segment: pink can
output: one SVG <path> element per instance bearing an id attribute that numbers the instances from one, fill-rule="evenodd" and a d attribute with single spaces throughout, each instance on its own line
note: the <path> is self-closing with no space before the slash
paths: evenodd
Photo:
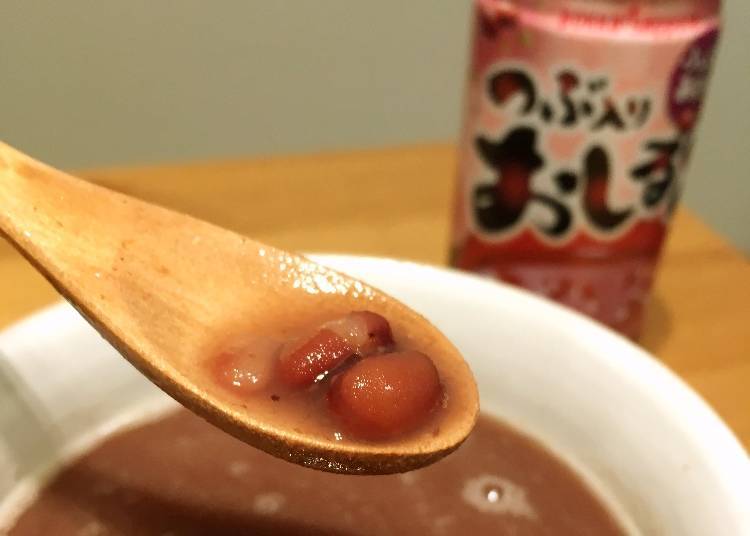
<path id="1" fill-rule="evenodd" d="M 682 189 L 681 177 L 687 163 L 719 33 L 719 0 L 476 0 L 474 33 L 459 155 L 459 172 L 454 219 L 452 261 L 455 266 L 505 280 L 567 304 L 634 338 L 639 335 L 643 310 L 670 218 Z"/>

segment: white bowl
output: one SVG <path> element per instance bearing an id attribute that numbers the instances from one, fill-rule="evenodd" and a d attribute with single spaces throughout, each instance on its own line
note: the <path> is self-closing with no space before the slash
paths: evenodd
<path id="1" fill-rule="evenodd" d="M 625 339 L 572 312 L 519 290 L 458 272 L 392 260 L 344 256 L 316 256 L 318 260 L 375 284 L 427 316 L 454 341 L 471 365 L 479 384 L 483 410 L 506 420 L 540 440 L 576 468 L 603 495 L 632 533 L 689 536 L 728 536 L 750 534 L 750 460 L 730 431 L 697 395 L 659 363 Z M 109 347 L 68 305 L 62 304 L 46 309 L 0 334 L 0 419 L 0 519 L 10 511 L 46 469 L 135 414 L 166 403 L 167 397 L 145 380 Z"/>

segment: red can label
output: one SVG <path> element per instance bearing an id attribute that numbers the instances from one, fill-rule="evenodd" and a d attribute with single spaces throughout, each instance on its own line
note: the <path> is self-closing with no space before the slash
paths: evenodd
<path id="1" fill-rule="evenodd" d="M 507 280 L 570 305 L 630 335 L 636 334 L 667 224 L 682 189 L 680 178 L 688 157 L 718 35 L 718 20 L 714 17 L 651 21 L 637 17 L 619 21 L 521 9 L 506 2 L 479 1 L 459 158 L 459 184 L 455 214 L 453 263 L 457 266 Z"/>

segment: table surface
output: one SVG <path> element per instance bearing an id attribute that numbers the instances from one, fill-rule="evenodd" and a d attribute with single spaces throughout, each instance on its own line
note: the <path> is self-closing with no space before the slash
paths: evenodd
<path id="1" fill-rule="evenodd" d="M 443 265 L 447 256 L 455 154 L 450 145 L 426 145 L 388 149 L 146 167 L 127 167 L 86 171 L 78 175 L 114 189 L 188 213 L 283 248 L 322 252 L 342 252 L 396 257 Z M 685 209 L 677 213 L 649 307 L 641 344 L 702 394 L 731 426 L 747 448 L 750 443 L 750 261 Z M 0 328 L 59 298 L 54 291 L 6 242 L 0 242 Z"/>

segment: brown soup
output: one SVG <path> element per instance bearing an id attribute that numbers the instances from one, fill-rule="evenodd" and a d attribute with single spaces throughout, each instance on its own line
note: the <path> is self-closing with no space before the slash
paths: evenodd
<path id="1" fill-rule="evenodd" d="M 115 434 L 61 471 L 20 516 L 8 534 L 12 536 L 32 535 L 93 536 L 121 534 L 172 536 L 215 535 L 505 535 L 607 536 L 625 533 L 613 517 L 575 473 L 538 443 L 486 416 L 481 417 L 474 432 L 458 451 L 430 467 L 404 474 L 383 476 L 342 476 L 305 469 L 269 456 L 227 435 L 182 408 L 164 418 Z"/>

